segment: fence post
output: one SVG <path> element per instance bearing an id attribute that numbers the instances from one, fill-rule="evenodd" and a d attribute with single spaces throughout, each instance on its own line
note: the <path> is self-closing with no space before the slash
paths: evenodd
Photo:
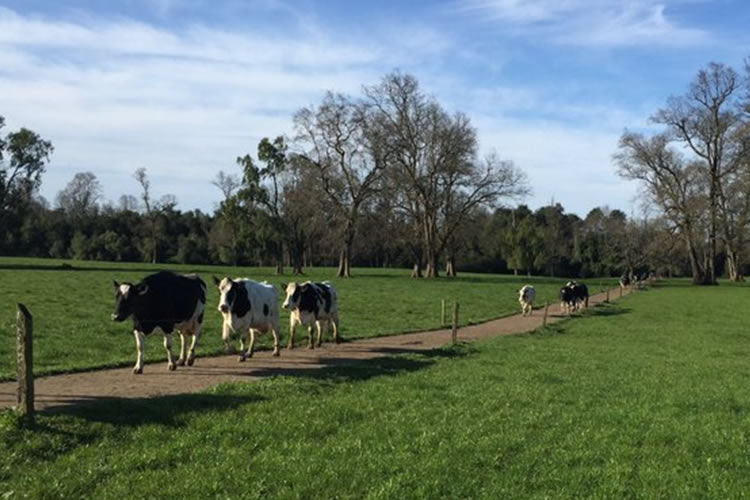
<path id="1" fill-rule="evenodd" d="M 446 303 L 445 299 L 442 299 L 441 304 L 441 324 L 440 322 L 441 327 L 445 325 L 446 323 Z"/>
<path id="2" fill-rule="evenodd" d="M 606 291 L 606 297 L 605 302 L 608 303 L 610 302 L 610 288 L 608 287 Z"/>
<path id="3" fill-rule="evenodd" d="M 19 303 L 17 307 L 17 380 L 18 385 L 17 392 L 17 411 L 26 418 L 29 423 L 33 423 L 34 417 L 34 389 L 33 366 L 33 352 L 32 348 L 33 340 L 33 324 L 32 317 L 25 305 Z"/>
<path id="4" fill-rule="evenodd" d="M 543 318 L 543 322 L 542 327 L 546 326 L 547 322 L 548 313 L 549 303 L 547 302 L 545 302 L 544 313 Z"/>
<path id="5" fill-rule="evenodd" d="M 454 302 L 453 312 L 452 325 L 452 343 L 456 345 L 457 339 L 458 324 L 459 316 L 459 302 Z"/>
<path id="6" fill-rule="evenodd" d="M 619 287 L 619 298 L 622 298 L 623 291 L 623 287 Z"/>

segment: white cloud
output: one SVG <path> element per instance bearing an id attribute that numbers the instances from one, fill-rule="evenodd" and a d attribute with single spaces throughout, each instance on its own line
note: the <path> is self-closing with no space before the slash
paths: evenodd
<path id="1" fill-rule="evenodd" d="M 674 6 L 684 4 L 686 0 L 665 0 L 659 4 L 646 0 L 458 0 L 461 10 L 479 15 L 483 18 L 499 23 L 516 37 L 541 38 L 563 44 L 599 47 L 603 46 L 622 47 L 644 45 L 657 45 L 675 47 L 695 46 L 709 42 L 712 36 L 702 29 L 681 26 L 667 17 L 668 3 Z"/>
<path id="2" fill-rule="evenodd" d="M 609 160 L 620 128 L 633 116 L 614 105 L 576 105 L 552 89 L 479 84 L 450 65 L 459 58 L 472 58 L 466 47 L 433 25 L 421 24 L 374 28 L 357 39 L 341 37 L 314 27 L 278 38 L 196 24 L 178 29 L 168 29 L 128 19 L 76 18 L 68 21 L 22 15 L 0 7 L 0 113 L 8 120 L 8 130 L 26 125 L 52 141 L 56 148 L 41 191 L 50 201 L 77 171 L 95 171 L 105 189 L 105 197 L 112 200 L 139 190 L 131 175 L 136 168 L 147 167 L 156 194 L 175 193 L 181 208 L 211 210 L 221 194 L 209 184 L 219 170 L 233 170 L 236 156 L 253 152 L 260 138 L 291 132 L 291 115 L 299 107 L 317 102 L 325 89 L 357 94 L 362 84 L 375 84 L 383 74 L 397 67 L 416 74 L 426 91 L 434 95 L 450 109 L 461 109 L 472 117 L 484 149 L 495 149 L 505 158 L 511 158 L 530 174 L 535 193 L 532 204 L 545 204 L 553 197 L 581 215 L 597 203 L 623 207 L 630 202 L 614 175 Z M 549 114 L 548 122 L 506 116 L 528 112 Z M 528 20 L 545 14 L 542 10 L 524 14 Z M 581 122 L 576 128 L 567 125 L 572 119 Z M 163 9 L 179 8 L 166 1 Z M 589 192 L 582 192 L 584 186 L 596 186 Z"/>

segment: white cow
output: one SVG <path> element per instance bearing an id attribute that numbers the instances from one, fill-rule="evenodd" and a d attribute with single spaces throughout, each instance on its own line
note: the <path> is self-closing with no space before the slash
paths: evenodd
<path id="1" fill-rule="evenodd" d="M 313 339 L 312 328 L 313 322 L 317 329 L 317 346 L 321 345 L 322 326 L 324 322 L 328 331 L 329 324 L 333 329 L 333 339 L 335 343 L 339 342 L 338 332 L 339 328 L 339 322 L 336 291 L 332 284 L 327 281 L 315 283 L 309 281 L 301 284 L 296 283 L 282 284 L 287 294 L 282 307 L 290 310 L 290 335 L 288 348 L 293 348 L 296 325 L 308 326 L 309 348 L 313 348 Z"/>
<path id="2" fill-rule="evenodd" d="M 240 348 L 239 361 L 245 361 L 246 357 L 252 357 L 256 333 L 263 333 L 270 330 L 274 339 L 274 345 L 273 356 L 279 356 L 279 342 L 280 322 L 277 293 L 274 287 L 266 282 L 260 283 L 244 278 L 237 278 L 233 280 L 229 278 L 218 279 L 213 277 L 214 282 L 219 290 L 220 298 L 218 309 L 223 317 L 222 338 L 228 350 L 230 349 L 230 335 L 233 330 L 240 335 Z M 251 341 L 245 353 L 245 344 L 249 332 Z"/>
<path id="3" fill-rule="evenodd" d="M 519 291 L 519 296 L 518 300 L 521 306 L 523 316 L 531 315 L 533 310 L 533 303 L 535 299 L 535 290 L 533 286 L 529 285 L 524 285 Z"/>

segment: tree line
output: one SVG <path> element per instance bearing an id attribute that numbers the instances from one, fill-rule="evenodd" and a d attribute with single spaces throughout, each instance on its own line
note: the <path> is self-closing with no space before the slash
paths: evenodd
<path id="1" fill-rule="evenodd" d="M 174 195 L 155 196 L 145 167 L 133 172 L 140 191 L 122 196 L 117 202 L 102 200 L 102 187 L 93 172 L 78 172 L 51 204 L 37 193 L 53 148 L 52 144 L 26 128 L 0 137 L 0 249 L 1 254 L 103 260 L 275 266 L 277 273 L 302 274 L 308 266 L 336 266 L 338 276 L 351 277 L 353 266 L 409 267 L 414 277 L 452 275 L 461 270 L 588 277 L 655 271 L 670 275 L 692 275 L 696 282 L 709 282 L 725 270 L 736 280 L 744 271 L 745 230 L 750 201 L 747 169 L 748 94 L 746 84 L 729 67 L 713 64 L 699 74 L 686 96 L 671 99 L 652 119 L 668 129 L 652 136 L 625 130 L 615 159 L 620 175 L 644 183 L 643 201 L 655 212 L 647 218 L 628 218 L 623 212 L 599 206 L 581 218 L 555 203 L 533 211 L 519 202 L 531 191 L 523 170 L 494 153 L 480 157 L 476 131 L 465 113 L 446 111 L 436 99 L 423 92 L 414 76 L 397 72 L 385 75 L 378 84 L 364 87 L 359 97 L 328 92 L 317 105 L 305 107 L 294 114 L 292 134 L 260 140 L 254 153 L 237 156 L 235 172 L 219 172 L 211 182 L 223 197 L 213 213 L 179 210 Z"/>

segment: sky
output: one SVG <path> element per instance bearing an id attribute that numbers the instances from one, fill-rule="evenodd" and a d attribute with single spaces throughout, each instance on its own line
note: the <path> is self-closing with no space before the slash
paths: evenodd
<path id="1" fill-rule="evenodd" d="M 7 118 L 4 133 L 26 126 L 54 143 L 55 150 L 43 178 L 41 193 L 51 203 L 77 172 L 93 171 L 103 186 L 104 199 L 116 202 L 122 194 L 138 195 L 140 189 L 132 174 L 137 168 L 146 167 L 154 197 L 175 194 L 180 209 L 212 212 L 223 194 L 210 183 L 219 171 L 240 174 L 235 158 L 249 153 L 254 156 L 261 137 L 293 136 L 292 116 L 300 107 L 318 104 L 327 89 L 358 97 L 363 85 L 374 85 L 395 69 L 415 76 L 425 92 L 435 97 L 446 110 L 465 112 L 477 130 L 482 155 L 495 152 L 527 172 L 533 194 L 523 201 L 534 209 L 554 201 L 582 217 L 596 206 L 610 206 L 634 215 L 638 210 L 637 185 L 619 178 L 611 158 L 623 129 L 650 130 L 648 119 L 672 95 L 683 94 L 694 75 L 712 60 L 741 69 L 750 52 L 750 4 L 744 0 L 471 0 L 420 1 L 262 0 L 135 0 L 114 2 L 94 0 L 0 0 L 0 116 Z"/>

